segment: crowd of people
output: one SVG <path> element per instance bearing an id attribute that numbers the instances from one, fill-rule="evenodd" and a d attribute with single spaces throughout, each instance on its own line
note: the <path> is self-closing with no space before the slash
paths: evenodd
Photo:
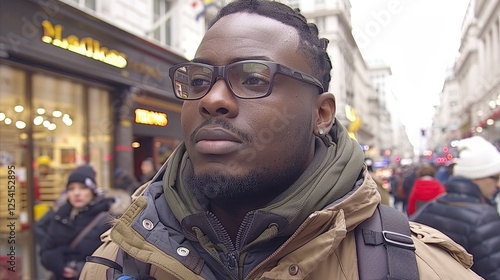
<path id="1" fill-rule="evenodd" d="M 68 177 L 64 200 L 37 225 L 42 263 L 58 279 L 358 279 L 371 272 L 393 279 L 500 279 L 500 217 L 494 205 L 500 173 L 500 153 L 491 143 L 477 136 L 460 141 L 458 161 L 443 170 L 425 162 L 413 168 L 397 167 L 389 179 L 390 189 L 384 188 L 373 167 L 373 161 L 366 159 L 359 145 L 335 117 L 336 107 L 334 94 L 328 92 L 332 67 L 327 51 L 329 41 L 320 37 L 316 25 L 309 23 L 300 12 L 278 2 L 262 0 L 237 0 L 223 7 L 210 25 L 191 62 L 173 66 L 169 72 L 176 97 L 183 100 L 181 119 L 184 140 L 158 171 L 147 159 L 142 165 L 144 175 L 137 180 L 122 170 L 115 170 L 115 188 L 121 189 L 132 197 L 132 205 L 120 213 L 112 213 L 115 197 L 107 197 L 96 184 L 95 170 L 88 166 L 77 167 Z M 367 244 L 385 255 L 374 255 Z M 370 223 L 373 230 L 364 230 Z"/>
<path id="2" fill-rule="evenodd" d="M 443 165 L 434 165 L 430 163 L 421 163 L 403 168 L 395 168 L 388 180 L 393 201 L 393 206 L 406 214 L 410 220 L 430 226 L 442 232 L 462 246 L 473 256 L 474 262 L 472 269 L 485 279 L 500 279 L 500 218 L 497 202 L 499 190 L 500 164 L 500 154 L 497 147 L 480 136 L 475 136 L 460 141 L 457 148 L 459 157 Z"/>

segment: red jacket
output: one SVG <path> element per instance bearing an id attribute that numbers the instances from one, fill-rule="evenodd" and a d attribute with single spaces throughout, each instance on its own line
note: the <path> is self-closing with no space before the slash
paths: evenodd
<path id="1" fill-rule="evenodd" d="M 427 202 L 434 199 L 439 195 L 445 192 L 446 190 L 442 184 L 437 180 L 431 177 L 421 177 L 416 179 L 409 197 L 408 204 L 408 215 L 410 216 L 416 212 L 417 208 L 419 208 L 420 204 Z"/>

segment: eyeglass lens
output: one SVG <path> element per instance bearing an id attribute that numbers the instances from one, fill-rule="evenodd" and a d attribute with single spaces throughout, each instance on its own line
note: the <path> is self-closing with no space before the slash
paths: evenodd
<path id="1" fill-rule="evenodd" d="M 236 96 L 243 98 L 256 98 L 266 96 L 270 89 L 272 76 L 271 70 L 267 65 L 256 62 L 245 62 L 243 63 L 236 63 L 228 66 L 225 70 L 226 80 L 228 85 Z M 214 70 L 218 67 L 212 67 L 200 64 L 188 64 L 177 68 L 173 75 L 174 79 L 175 94 L 182 99 L 198 99 L 204 96 L 210 89 L 213 84 L 216 80 L 214 76 Z"/>

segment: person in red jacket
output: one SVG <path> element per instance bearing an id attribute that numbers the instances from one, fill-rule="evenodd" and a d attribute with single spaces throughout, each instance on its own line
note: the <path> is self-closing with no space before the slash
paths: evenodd
<path id="1" fill-rule="evenodd" d="M 446 191 L 445 187 L 435 178 L 436 170 L 431 164 L 423 164 L 417 171 L 417 175 L 418 177 L 415 181 L 411 192 L 409 197 L 408 204 L 408 215 L 411 216 L 417 211 L 419 207 L 435 198 Z"/>

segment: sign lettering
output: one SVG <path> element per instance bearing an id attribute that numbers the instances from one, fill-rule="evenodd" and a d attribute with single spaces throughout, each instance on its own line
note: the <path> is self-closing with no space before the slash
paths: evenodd
<path id="1" fill-rule="evenodd" d="M 166 114 L 164 113 L 146 110 L 147 109 L 136 109 L 135 112 L 135 119 L 136 123 L 141 124 L 153 125 L 160 126 L 166 126 L 168 122 L 168 119 Z"/>
<path id="2" fill-rule="evenodd" d="M 44 34 L 41 39 L 44 42 L 73 52 L 119 68 L 123 68 L 127 66 L 127 62 L 126 55 L 118 51 L 101 46 L 99 41 L 89 37 L 80 38 L 74 35 L 68 35 L 65 39 L 63 36 L 63 25 L 53 25 L 49 20 L 43 20 L 42 25 L 44 30 Z"/>

